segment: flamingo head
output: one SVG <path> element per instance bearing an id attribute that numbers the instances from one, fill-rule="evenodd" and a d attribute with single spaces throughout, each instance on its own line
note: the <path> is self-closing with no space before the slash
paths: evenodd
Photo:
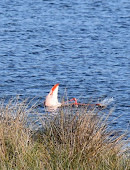
<path id="1" fill-rule="evenodd" d="M 45 106 L 52 107 L 57 106 L 57 107 L 61 105 L 62 104 L 58 102 L 58 91 L 59 83 L 57 84 L 55 84 L 52 88 L 49 93 L 46 97 L 45 102 L 44 101 Z"/>
<path id="2" fill-rule="evenodd" d="M 68 101 L 75 101 L 75 104 L 79 104 L 77 103 L 77 99 L 75 98 L 73 98 Z"/>

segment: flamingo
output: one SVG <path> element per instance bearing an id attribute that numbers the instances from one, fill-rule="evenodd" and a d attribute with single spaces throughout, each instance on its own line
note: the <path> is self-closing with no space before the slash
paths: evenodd
<path id="1" fill-rule="evenodd" d="M 50 107 L 60 107 L 62 105 L 59 101 L 58 103 L 58 93 L 59 83 L 58 83 L 54 85 L 51 89 L 49 93 L 46 97 L 44 104 L 45 106 Z"/>
<path id="2" fill-rule="evenodd" d="M 105 98 L 102 102 L 93 104 L 79 103 L 78 103 L 76 98 L 73 98 L 67 101 L 67 103 L 65 102 L 62 103 L 58 102 L 58 93 L 59 83 L 58 83 L 54 85 L 51 89 L 49 93 L 46 97 L 45 102 L 44 100 L 44 105 L 47 107 L 55 108 L 55 109 L 59 107 L 64 106 L 74 105 L 78 107 L 79 106 L 97 106 L 103 108 L 104 108 L 110 103 L 113 101 L 113 98 Z M 68 103 L 68 101 L 74 101 L 74 103 Z"/>
<path id="3" fill-rule="evenodd" d="M 75 98 L 70 99 L 69 101 L 76 101 L 73 103 L 68 103 L 64 102 L 62 103 L 58 102 L 58 93 L 59 83 L 58 83 L 54 85 L 51 89 L 49 93 L 46 97 L 45 102 L 44 100 L 44 105 L 47 107 L 51 107 L 55 108 L 63 106 L 73 105 L 73 104 L 77 105 L 77 99 Z"/>

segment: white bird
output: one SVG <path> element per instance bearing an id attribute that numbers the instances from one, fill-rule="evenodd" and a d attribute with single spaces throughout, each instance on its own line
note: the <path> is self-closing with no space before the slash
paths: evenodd
<path id="1" fill-rule="evenodd" d="M 48 95 L 47 95 L 45 100 L 44 103 L 45 106 L 50 108 L 54 110 L 58 108 L 58 107 L 65 106 L 74 105 L 78 107 L 79 106 L 86 106 L 84 105 L 89 106 L 95 107 L 93 106 L 98 106 L 103 108 L 104 106 L 104 108 L 113 101 L 113 98 L 105 98 L 102 102 L 93 104 L 81 103 L 77 103 L 77 99 L 75 98 L 73 98 L 69 100 L 66 102 L 61 103 L 59 102 L 58 101 L 58 93 L 59 83 L 58 83 L 54 85 L 51 89 Z M 69 101 L 74 101 L 74 103 L 69 103 L 67 102 Z"/>
<path id="2" fill-rule="evenodd" d="M 57 84 L 55 84 L 52 88 L 49 93 L 46 97 L 44 104 L 45 106 L 50 107 L 60 107 L 61 105 L 62 104 L 58 102 L 58 91 L 59 83 Z"/>

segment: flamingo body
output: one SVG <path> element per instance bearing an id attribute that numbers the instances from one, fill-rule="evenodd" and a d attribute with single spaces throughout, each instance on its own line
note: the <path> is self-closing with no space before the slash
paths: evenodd
<path id="1" fill-rule="evenodd" d="M 74 103 L 67 103 L 69 102 L 65 103 L 67 102 L 59 103 L 58 100 L 58 93 L 59 83 L 58 83 L 54 85 L 51 89 L 49 93 L 46 97 L 44 104 L 46 106 L 50 108 L 56 109 L 61 106 L 65 106 L 74 105 L 78 107 L 79 106 L 93 106 L 91 107 L 96 106 L 98 106 L 104 108 L 102 107 L 106 107 L 109 103 L 111 103 L 112 100 L 113 102 L 113 98 L 105 98 L 102 102 L 93 104 L 89 104 L 83 103 L 85 104 L 81 103 L 77 103 L 77 99 L 75 98 L 70 99 L 69 101 L 74 101 Z"/>
<path id="2" fill-rule="evenodd" d="M 58 91 L 59 83 L 57 84 L 55 84 L 52 88 L 49 93 L 46 97 L 45 102 L 44 101 L 45 106 L 50 107 L 57 107 L 61 106 L 61 103 L 58 102 Z"/>

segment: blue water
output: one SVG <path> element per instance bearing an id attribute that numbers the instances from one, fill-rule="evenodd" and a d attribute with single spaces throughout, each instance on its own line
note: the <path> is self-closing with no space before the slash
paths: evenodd
<path id="1" fill-rule="evenodd" d="M 9 99 L 19 94 L 22 98 L 32 98 L 39 99 L 42 103 L 52 86 L 56 83 L 60 83 L 59 95 L 59 99 L 61 99 L 67 88 L 67 94 L 69 98 L 73 97 L 77 97 L 80 102 L 86 102 L 91 98 L 96 98 L 104 96 L 114 97 L 116 109 L 113 114 L 116 117 L 123 114 L 113 126 L 126 130 L 129 126 L 130 98 L 130 43 L 130 5 L 129 0 L 122 0 L 118 1 L 114 0 L 107 0 L 103 1 L 99 0 L 94 0 L 90 1 L 84 0 L 26 0 L 1 0 L 0 11 L 0 99 Z"/>

